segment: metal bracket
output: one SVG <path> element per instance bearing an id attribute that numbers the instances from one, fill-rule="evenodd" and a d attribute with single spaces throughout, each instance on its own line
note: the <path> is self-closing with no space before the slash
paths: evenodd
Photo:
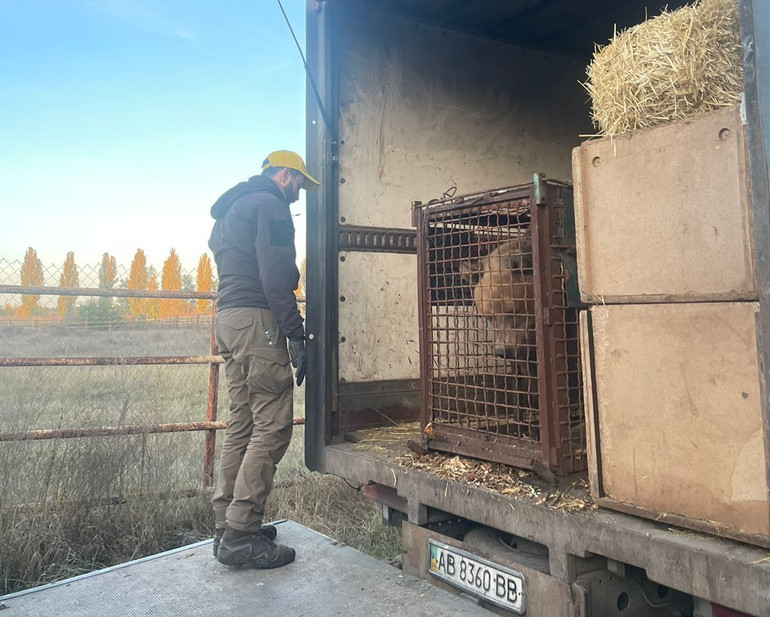
<path id="1" fill-rule="evenodd" d="M 376 252 L 416 254 L 416 230 L 392 228 L 384 228 L 360 226 L 341 225 L 338 229 L 338 251 Z"/>

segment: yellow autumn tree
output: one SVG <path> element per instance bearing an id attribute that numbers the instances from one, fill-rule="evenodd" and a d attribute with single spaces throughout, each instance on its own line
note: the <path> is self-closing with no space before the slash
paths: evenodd
<path id="1" fill-rule="evenodd" d="M 213 278 L 212 265 L 207 253 L 203 253 L 200 258 L 197 270 L 197 290 L 203 292 L 210 292 L 213 288 Z M 211 301 L 203 299 L 197 299 L 197 309 L 199 314 L 207 313 L 210 309 Z"/>
<path id="2" fill-rule="evenodd" d="M 110 256 L 106 251 L 103 255 L 98 274 L 99 284 L 99 289 L 112 289 L 116 283 L 117 277 L 117 268 L 116 259 L 114 256 Z"/>
<path id="3" fill-rule="evenodd" d="M 306 297 L 306 258 L 303 259 L 299 267 L 299 271 L 300 277 L 298 282 L 298 286 L 294 293 L 298 297 Z"/>
<path id="4" fill-rule="evenodd" d="M 166 260 L 163 265 L 161 280 L 161 289 L 164 291 L 182 291 L 182 282 L 181 263 L 175 249 L 172 248 L 169 256 Z M 184 301 L 177 299 L 162 299 L 160 303 L 160 315 L 164 317 L 169 316 L 178 315 L 185 312 L 185 305 Z"/>
<path id="5" fill-rule="evenodd" d="M 74 257 L 74 252 L 68 252 L 66 256 L 59 282 L 59 287 L 66 288 L 74 288 L 79 286 L 79 275 L 77 266 Z M 76 296 L 59 296 L 57 303 L 57 316 L 61 319 L 68 317 L 71 313 L 77 298 Z"/>
<path id="6" fill-rule="evenodd" d="M 42 263 L 38 257 L 36 251 L 30 246 L 25 255 L 21 270 L 21 285 L 26 286 L 42 286 L 44 283 Z M 40 295 L 32 294 L 22 294 L 21 299 L 21 304 L 16 313 L 18 317 L 30 317 L 41 308 L 39 304 Z"/>
<path id="7" fill-rule="evenodd" d="M 138 248 L 131 264 L 130 272 L 127 287 L 133 290 L 147 290 L 148 276 L 145 252 Z M 129 314 L 133 317 L 140 317 L 146 315 L 146 307 L 147 303 L 146 299 L 138 298 L 128 298 Z"/>
<path id="8" fill-rule="evenodd" d="M 157 318 L 160 313 L 160 303 L 163 301 L 156 298 L 149 298 L 144 301 L 144 313 L 146 317 L 150 319 Z M 153 266 L 148 269 L 148 275 L 147 290 L 158 290 L 158 276 Z"/>

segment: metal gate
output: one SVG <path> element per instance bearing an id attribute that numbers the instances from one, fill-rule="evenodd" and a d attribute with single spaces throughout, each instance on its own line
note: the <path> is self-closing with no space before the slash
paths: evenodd
<path id="1" fill-rule="evenodd" d="M 562 475 L 586 469 L 585 434 L 577 322 L 578 291 L 576 275 L 571 187 L 536 176 L 534 183 L 413 205 L 414 222 L 417 228 L 420 314 L 421 416 L 427 447 L 527 468 L 545 467 Z"/>

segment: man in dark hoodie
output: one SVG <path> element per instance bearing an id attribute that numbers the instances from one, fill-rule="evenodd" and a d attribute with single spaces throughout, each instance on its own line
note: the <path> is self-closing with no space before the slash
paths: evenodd
<path id="1" fill-rule="evenodd" d="M 217 267 L 219 281 L 215 330 L 218 349 L 224 360 L 230 403 L 230 418 L 221 450 L 219 475 L 213 501 L 215 524 L 214 554 L 222 564 L 271 569 L 291 563 L 295 557 L 294 549 L 273 542 L 278 532 L 274 526 L 262 525 L 265 502 L 271 489 L 276 466 L 286 452 L 291 438 L 293 419 L 293 382 L 290 362 L 296 370 L 296 383 L 300 386 L 305 376 L 306 358 L 303 320 L 298 310 L 294 290 L 298 287 L 299 273 L 295 263 L 294 228 L 289 206 L 298 199 L 300 189 L 314 188 L 320 185 L 307 171 L 301 157 L 291 151 L 275 151 L 264 160 L 261 175 L 240 183 L 223 194 L 211 208 L 211 215 L 216 220 L 209 242 Z"/>

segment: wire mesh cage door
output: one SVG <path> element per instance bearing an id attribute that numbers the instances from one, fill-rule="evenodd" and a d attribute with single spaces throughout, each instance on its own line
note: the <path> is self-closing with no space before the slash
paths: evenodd
<path id="1" fill-rule="evenodd" d="M 539 461 L 557 473 L 564 474 L 585 469 L 585 425 L 583 417 L 577 325 L 577 289 L 574 263 L 574 225 L 571 218 L 571 188 L 536 177 L 535 183 L 453 198 L 413 207 L 418 243 L 421 393 L 422 425 L 429 448 L 532 469 Z"/>

